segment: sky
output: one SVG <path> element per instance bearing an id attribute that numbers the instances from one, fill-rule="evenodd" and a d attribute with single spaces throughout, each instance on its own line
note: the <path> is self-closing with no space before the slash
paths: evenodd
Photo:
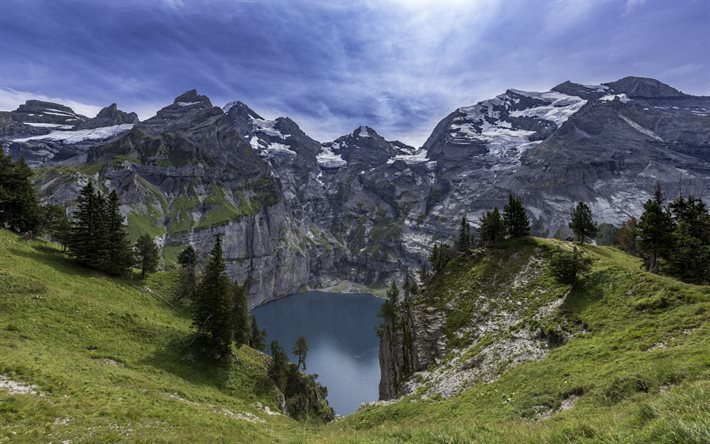
<path id="1" fill-rule="evenodd" d="M 326 142 L 368 124 L 386 138 L 421 146 L 438 121 L 457 108 L 490 98 L 510 88 L 543 92 L 566 80 L 592 85 L 632 75 L 655 78 L 694 95 L 710 95 L 710 0 L 573 0 L 389 1 L 351 0 L 347 1 L 107 0 L 1 0 L 0 9 L 0 110 L 14 109 L 27 98 L 52 99 L 91 117 L 102 107 L 115 102 L 125 111 L 135 111 L 144 120 L 183 92 L 195 88 L 218 106 L 240 99 L 265 118 L 292 117 L 310 137 Z"/>

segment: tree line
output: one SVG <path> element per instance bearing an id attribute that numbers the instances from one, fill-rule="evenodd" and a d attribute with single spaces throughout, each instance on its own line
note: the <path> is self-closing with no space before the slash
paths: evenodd
<path id="1" fill-rule="evenodd" d="M 619 248 L 642 258 L 646 270 L 653 273 L 663 272 L 692 283 L 710 283 L 710 215 L 707 207 L 701 199 L 690 196 L 681 196 L 666 204 L 661 188 L 657 185 L 654 196 L 644 204 L 644 210 L 640 218 L 630 217 L 616 232 L 614 241 Z"/>

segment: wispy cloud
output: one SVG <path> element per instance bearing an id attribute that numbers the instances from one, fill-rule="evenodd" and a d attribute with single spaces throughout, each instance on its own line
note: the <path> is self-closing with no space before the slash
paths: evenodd
<path id="1" fill-rule="evenodd" d="M 584 1 L 343 1 L 227 1 L 111 2 L 103 0 L 82 3 L 6 0 L 0 3 L 0 57 L 1 87 L 68 98 L 77 102 L 106 105 L 115 101 L 125 111 L 137 111 L 143 120 L 187 89 L 197 88 L 218 106 L 238 98 L 266 116 L 286 115 L 294 119 L 312 136 L 325 142 L 366 123 L 387 137 L 420 145 L 439 120 L 456 108 L 503 93 L 506 88 L 545 90 L 565 80 L 593 83 L 614 80 L 627 75 L 641 75 L 679 81 L 673 85 L 689 93 L 708 94 L 708 67 L 692 68 L 707 57 L 710 39 L 706 30 L 710 15 L 709 2 L 659 2 L 643 8 L 638 1 L 628 3 L 635 13 L 620 17 L 628 4 L 612 0 Z"/>
<path id="2" fill-rule="evenodd" d="M 647 1 L 648 0 L 627 0 L 625 4 L 624 10 L 621 16 L 625 16 L 629 14 L 638 8 L 644 5 Z"/>

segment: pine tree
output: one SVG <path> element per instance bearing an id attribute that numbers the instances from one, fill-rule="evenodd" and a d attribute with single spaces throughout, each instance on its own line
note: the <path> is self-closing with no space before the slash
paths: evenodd
<path id="1" fill-rule="evenodd" d="M 598 231 L 597 226 L 594 222 L 590 207 L 584 202 L 579 202 L 571 211 L 569 227 L 574 233 L 578 242 L 583 244 L 585 242 L 585 238 L 594 238 Z"/>
<path id="2" fill-rule="evenodd" d="M 647 201 L 644 205 L 644 211 L 639 221 L 637 228 L 640 249 L 646 258 L 646 270 L 657 274 L 659 270 L 659 262 L 661 257 L 666 257 L 672 248 L 673 240 L 674 223 L 670 213 L 663 206 L 663 196 L 658 187 L 654 198 Z"/>
<path id="3" fill-rule="evenodd" d="M 470 241 L 470 227 L 465 215 L 464 215 L 461 220 L 457 245 L 459 252 L 466 252 L 470 247 L 471 242 Z"/>
<path id="4" fill-rule="evenodd" d="M 146 274 L 156 272 L 159 264 L 159 251 L 157 246 L 150 236 L 147 234 L 142 234 L 135 243 L 134 249 L 135 253 L 136 264 L 141 270 L 141 279 L 144 279 Z"/>
<path id="5" fill-rule="evenodd" d="M 508 234 L 512 237 L 522 237 L 530 234 L 530 225 L 528 216 L 520 198 L 515 197 L 512 193 L 509 196 L 508 201 L 504 208 L 503 217 L 504 225 Z"/>
<path id="6" fill-rule="evenodd" d="M 33 173 L 22 158 L 15 162 L 6 154 L 0 146 L 0 226 L 6 225 L 12 230 L 22 233 L 28 233 L 33 234 L 39 229 L 42 217 L 42 213 L 37 194 L 31 179 Z"/>
<path id="7" fill-rule="evenodd" d="M 95 219 L 93 223 L 95 228 L 94 237 L 94 248 L 90 253 L 90 266 L 95 269 L 104 271 L 111 268 L 109 263 L 110 259 L 109 252 L 110 247 L 108 229 L 108 205 L 105 196 L 98 190 L 94 197 L 94 204 L 95 212 L 93 216 Z"/>
<path id="8" fill-rule="evenodd" d="M 383 303 L 379 312 L 377 315 L 385 319 L 385 323 L 386 321 L 395 319 L 397 307 L 398 307 L 399 294 L 399 290 L 397 286 L 395 281 L 393 280 L 388 290 L 386 295 L 386 299 Z"/>
<path id="9" fill-rule="evenodd" d="M 267 334 L 266 330 L 260 330 L 257 323 L 255 316 L 252 315 L 250 322 L 250 333 L 249 346 L 257 350 L 263 351 L 265 346 L 265 341 Z"/>
<path id="10" fill-rule="evenodd" d="M 232 321 L 232 308 L 231 304 L 232 296 L 232 287 L 226 274 L 220 236 L 216 236 L 215 243 L 205 270 L 205 274 L 196 292 L 196 296 L 193 300 L 193 325 L 199 333 L 208 337 L 213 347 L 219 351 L 222 355 L 229 350 L 233 334 Z"/>
<path id="11" fill-rule="evenodd" d="M 632 216 L 625 222 L 622 225 L 617 231 L 614 238 L 614 244 L 618 246 L 621 249 L 632 254 L 638 254 L 637 237 L 637 225 L 638 223 L 636 218 Z"/>
<path id="12" fill-rule="evenodd" d="M 492 212 L 485 212 L 480 221 L 480 235 L 483 242 L 490 244 L 496 243 L 504 238 L 505 232 L 505 226 L 503 220 L 497 207 L 496 206 Z"/>
<path id="13" fill-rule="evenodd" d="M 670 273 L 687 282 L 702 283 L 710 281 L 710 216 L 706 207 L 702 200 L 690 196 L 687 200 L 682 195 L 669 205 L 676 223 L 676 227 L 673 234 L 674 248 L 669 252 L 668 259 Z"/>
<path id="14" fill-rule="evenodd" d="M 293 350 L 293 354 L 297 357 L 298 362 L 297 363 L 297 368 L 302 368 L 305 373 L 306 369 L 306 360 L 308 352 L 308 346 L 305 337 L 300 336 L 296 342 Z"/>
<path id="15" fill-rule="evenodd" d="M 271 364 L 268 370 L 268 374 L 276 386 L 283 392 L 285 391 L 287 379 L 288 357 L 278 342 L 278 341 L 273 340 L 270 345 L 272 359 Z"/>
<path id="16" fill-rule="evenodd" d="M 42 214 L 43 214 L 41 226 L 39 230 L 41 232 L 47 233 L 51 239 L 61 244 L 63 248 L 63 251 L 66 251 L 69 235 L 71 228 L 66 212 L 62 206 L 50 204 L 42 207 Z"/>
<path id="17" fill-rule="evenodd" d="M 242 285 L 235 283 L 233 293 L 233 313 L 232 318 L 234 333 L 234 339 L 237 345 L 248 344 L 250 333 L 249 324 L 248 290 L 248 284 Z"/>
<path id="18" fill-rule="evenodd" d="M 82 189 L 77 199 L 77 208 L 73 214 L 74 222 L 70 236 L 69 251 L 72 256 L 76 258 L 79 263 L 86 266 L 90 266 L 93 253 L 96 247 L 96 237 L 97 203 L 96 196 L 92 182 L 89 181 L 86 186 Z"/>
<path id="19" fill-rule="evenodd" d="M 103 263 L 103 270 L 114 275 L 124 275 L 129 272 L 132 264 L 132 253 L 125 229 L 124 219 L 120 212 L 120 202 L 118 196 L 114 190 L 109 195 L 105 208 L 105 256 L 101 262 Z M 141 252 L 142 262 L 141 266 L 143 278 L 146 272 L 153 272 L 157 269 L 158 253 L 157 248 L 149 237 L 150 244 L 145 243 Z"/>
<path id="20" fill-rule="evenodd" d="M 195 266 L 197 262 L 197 253 L 192 245 L 188 245 L 187 247 L 182 250 L 178 257 L 178 263 L 183 267 L 188 267 Z"/>
<path id="21" fill-rule="evenodd" d="M 195 249 L 190 245 L 182 251 L 178 257 L 178 262 L 181 267 L 179 277 L 179 282 L 173 299 L 177 301 L 182 300 L 192 300 L 194 297 L 198 282 L 197 269 L 197 255 Z"/>

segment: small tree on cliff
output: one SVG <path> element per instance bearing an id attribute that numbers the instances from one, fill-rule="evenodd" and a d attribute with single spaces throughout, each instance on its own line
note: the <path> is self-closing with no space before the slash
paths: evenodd
<path id="1" fill-rule="evenodd" d="M 263 351 L 265 346 L 265 339 L 267 335 L 266 330 L 260 330 L 257 323 L 255 316 L 252 315 L 250 322 L 250 331 L 249 346 L 257 350 Z"/>
<path id="2" fill-rule="evenodd" d="M 470 226 L 465 215 L 464 215 L 461 220 L 459 232 L 459 237 L 457 243 L 457 247 L 460 252 L 465 252 L 469 249 L 471 244 L 470 233 Z"/>
<path id="3" fill-rule="evenodd" d="M 300 336 L 296 342 L 293 351 L 294 355 L 296 355 L 298 361 L 297 364 L 297 368 L 302 368 L 303 371 L 306 371 L 306 360 L 308 352 L 308 346 L 305 337 Z"/>
<path id="4" fill-rule="evenodd" d="M 484 243 L 491 244 L 495 244 L 504 238 L 505 234 L 505 226 L 497 207 L 496 206 L 492 212 L 485 212 L 480 221 L 480 231 L 481 239 Z"/>

